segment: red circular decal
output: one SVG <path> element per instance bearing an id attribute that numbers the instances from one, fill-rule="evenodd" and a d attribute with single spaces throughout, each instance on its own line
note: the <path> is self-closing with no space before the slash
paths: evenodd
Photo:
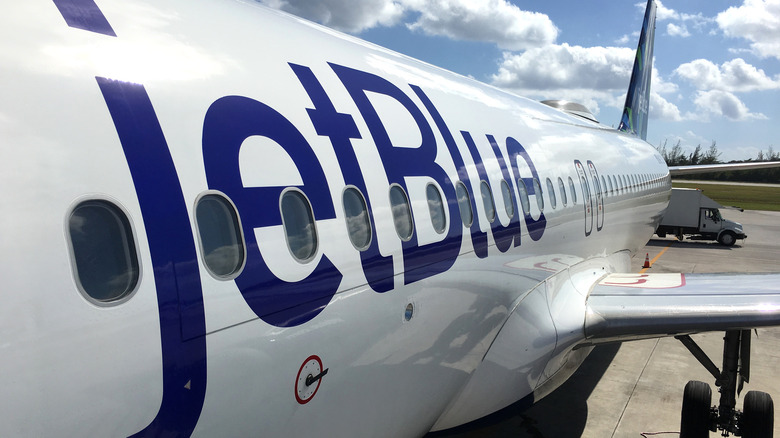
<path id="1" fill-rule="evenodd" d="M 321 360 L 317 355 L 312 355 L 306 359 L 300 368 L 296 377 L 295 386 L 295 395 L 296 399 L 299 404 L 306 404 L 314 397 L 321 383 L 323 375 L 328 371 L 323 369 L 323 365 Z"/>

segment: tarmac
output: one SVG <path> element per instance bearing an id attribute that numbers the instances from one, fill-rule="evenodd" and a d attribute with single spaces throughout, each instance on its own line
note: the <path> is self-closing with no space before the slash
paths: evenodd
<path id="1" fill-rule="evenodd" d="M 518 437 L 541 438 L 576 437 L 602 438 L 679 437 L 683 388 L 688 380 L 698 380 L 711 384 L 714 403 L 719 395 L 713 378 L 679 341 L 672 337 L 598 346 L 570 379 L 554 392 L 527 410 L 509 413 L 503 421 L 477 429 L 445 435 L 452 438 L 497 437 Z M 632 270 L 639 273 L 647 255 L 653 261 L 649 273 L 673 272 L 696 273 L 731 272 L 780 272 L 780 212 L 752 211 L 723 211 L 726 218 L 742 223 L 748 238 L 730 247 L 704 241 L 678 241 L 673 237 L 651 239 L 632 259 Z M 780 331 L 779 327 L 759 330 L 752 337 L 751 371 L 750 380 L 741 393 L 742 398 L 750 390 L 759 390 L 770 393 L 775 399 L 774 435 L 780 437 L 780 379 L 778 375 L 780 360 Z M 722 359 L 722 332 L 695 335 L 691 336 L 720 368 Z M 738 396 L 737 403 L 741 410 L 742 400 Z M 720 433 L 711 433 L 710 437 L 718 437 Z"/>

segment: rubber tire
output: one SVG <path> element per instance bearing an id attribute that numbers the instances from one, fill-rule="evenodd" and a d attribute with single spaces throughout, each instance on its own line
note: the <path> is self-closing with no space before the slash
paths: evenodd
<path id="1" fill-rule="evenodd" d="M 746 395 L 743 404 L 743 413 L 741 423 L 742 438 L 771 438 L 773 435 L 773 418 L 774 410 L 772 398 L 769 394 L 759 391 L 749 391 Z"/>
<path id="2" fill-rule="evenodd" d="M 729 231 L 724 231 L 718 238 L 718 242 L 723 245 L 726 246 L 733 246 L 736 241 L 736 236 L 733 232 Z"/>
<path id="3" fill-rule="evenodd" d="M 709 385 L 700 381 L 689 381 L 685 386 L 682 405 L 681 426 L 680 438 L 708 438 L 710 431 L 709 425 L 710 417 L 710 411 L 712 392 Z"/>

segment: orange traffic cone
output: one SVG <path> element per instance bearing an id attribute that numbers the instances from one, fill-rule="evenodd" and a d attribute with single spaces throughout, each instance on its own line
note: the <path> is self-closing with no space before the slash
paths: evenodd
<path id="1" fill-rule="evenodd" d="M 650 268 L 649 253 L 646 253 L 646 256 L 645 261 L 643 267 L 644 268 Z"/>

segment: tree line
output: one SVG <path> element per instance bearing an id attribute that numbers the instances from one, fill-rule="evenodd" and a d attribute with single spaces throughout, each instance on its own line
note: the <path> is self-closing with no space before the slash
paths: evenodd
<path id="1" fill-rule="evenodd" d="M 712 141 L 708 149 L 704 150 L 699 143 L 691 154 L 684 151 L 680 139 L 670 149 L 666 140 L 656 148 L 669 166 L 697 165 L 710 164 L 723 164 L 719 159 L 721 154 L 717 148 L 716 142 Z M 740 171 L 731 171 L 706 173 L 674 177 L 681 179 L 690 179 L 724 181 L 768 183 L 780 183 L 780 168 L 773 168 L 769 169 L 763 169 Z M 739 160 L 732 160 L 727 163 L 759 162 L 770 161 L 780 161 L 780 152 L 775 150 L 770 146 L 766 151 L 760 150 L 755 159 Z"/>

